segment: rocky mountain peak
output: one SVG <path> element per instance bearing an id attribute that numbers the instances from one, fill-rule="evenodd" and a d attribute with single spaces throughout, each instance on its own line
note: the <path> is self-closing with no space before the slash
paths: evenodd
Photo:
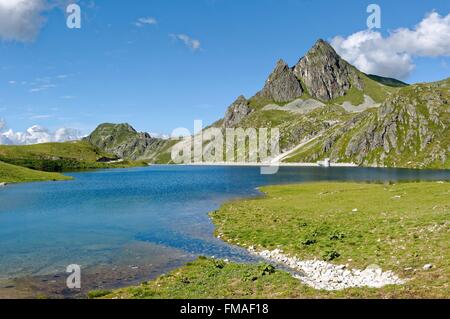
<path id="1" fill-rule="evenodd" d="M 326 101 L 345 95 L 347 91 L 354 87 L 362 91 L 364 85 L 357 69 L 352 66 L 340 57 L 329 43 L 320 38 L 303 58 L 296 65 L 293 72 L 298 79 L 302 81 L 308 90 L 309 94 L 314 97 Z"/>
<path id="2" fill-rule="evenodd" d="M 275 67 L 268 79 L 267 81 L 269 82 L 276 79 L 277 78 L 281 75 L 286 72 L 289 72 L 289 68 L 290 69 L 288 65 L 283 59 L 279 59 L 277 62 Z"/>
<path id="3" fill-rule="evenodd" d="M 303 90 L 298 80 L 295 76 L 292 69 L 288 66 L 286 62 L 282 60 L 279 60 L 276 65 L 273 71 L 266 82 L 265 86 L 262 91 L 257 94 L 257 96 L 272 100 L 275 102 L 286 102 L 291 101 L 299 97 L 303 94 Z"/>
<path id="4" fill-rule="evenodd" d="M 322 39 L 318 39 L 314 45 L 310 50 L 309 53 L 318 52 L 329 52 L 329 53 L 337 55 L 337 54 L 333 47 L 326 41 Z"/>

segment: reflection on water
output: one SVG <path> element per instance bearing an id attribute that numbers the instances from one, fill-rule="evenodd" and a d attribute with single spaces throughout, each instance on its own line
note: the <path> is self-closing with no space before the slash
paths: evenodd
<path id="1" fill-rule="evenodd" d="M 252 260 L 244 250 L 230 246 L 213 237 L 213 227 L 206 213 L 218 208 L 221 203 L 232 198 L 255 196 L 259 194 L 256 187 L 263 185 L 315 181 L 365 181 L 372 182 L 432 180 L 450 180 L 450 171 L 427 171 L 392 169 L 346 168 L 281 168 L 277 175 L 261 175 L 257 167 L 201 167 L 155 166 L 146 168 L 100 171 L 70 174 L 76 180 L 64 182 L 12 185 L 0 190 L 0 298 L 4 289 L 18 289 L 20 280 L 28 282 L 38 279 L 45 283 L 56 281 L 69 264 L 78 264 L 82 266 L 85 284 L 94 287 L 116 286 L 153 277 L 177 266 L 200 255 L 213 256 L 244 262 Z M 56 294 L 60 293 L 64 282 L 61 277 L 59 289 L 52 288 Z M 10 283 L 12 278 L 19 278 L 14 285 Z M 127 272 L 136 276 L 128 278 Z"/>

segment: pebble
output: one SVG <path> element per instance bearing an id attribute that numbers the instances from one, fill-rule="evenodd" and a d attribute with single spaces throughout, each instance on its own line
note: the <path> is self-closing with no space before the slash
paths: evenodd
<path id="1" fill-rule="evenodd" d="M 270 262 L 281 264 L 291 269 L 295 272 L 294 277 L 309 286 L 316 289 L 332 291 L 356 287 L 363 287 L 380 288 L 387 285 L 400 285 L 406 283 L 391 271 L 383 271 L 378 265 L 371 265 L 364 270 L 350 269 L 344 265 L 336 265 L 319 260 L 302 260 L 283 254 L 282 250 L 278 249 L 271 251 L 267 250 L 257 251 L 251 246 L 248 251 L 253 254 L 261 257 Z"/>
<path id="2" fill-rule="evenodd" d="M 423 269 L 426 270 L 430 270 L 434 267 L 433 266 L 432 264 L 427 264 L 423 266 Z"/>

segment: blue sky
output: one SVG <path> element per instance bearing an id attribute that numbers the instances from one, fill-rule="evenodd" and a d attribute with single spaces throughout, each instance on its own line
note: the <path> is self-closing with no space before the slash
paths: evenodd
<path id="1" fill-rule="evenodd" d="M 319 38 L 330 40 L 337 36 L 345 37 L 366 29 L 367 5 L 374 2 L 382 7 L 382 35 L 387 37 L 390 31 L 400 28 L 413 28 L 433 10 L 443 17 L 449 14 L 450 4 L 449 0 L 407 1 L 229 0 L 127 0 L 79 1 L 82 11 L 82 28 L 78 30 L 67 29 L 65 12 L 59 7 L 41 11 L 46 20 L 33 40 L 24 41 L 7 39 L 0 42 L 0 115 L 14 131 L 22 131 L 37 123 L 52 130 L 62 127 L 77 128 L 88 134 L 97 124 L 104 122 L 128 122 L 138 130 L 169 134 L 177 127 L 192 128 L 194 119 L 202 119 L 206 125 L 222 117 L 227 107 L 240 94 L 250 97 L 260 89 L 279 58 L 284 58 L 290 65 L 295 64 Z M 447 53 L 430 56 L 413 56 L 415 68 L 405 80 L 411 83 L 438 80 L 449 76 L 450 60 Z M 151 23 L 136 25 L 139 19 L 152 17 Z"/>

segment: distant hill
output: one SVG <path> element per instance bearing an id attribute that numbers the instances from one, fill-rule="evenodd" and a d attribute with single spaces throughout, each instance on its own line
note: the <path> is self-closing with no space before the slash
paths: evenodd
<path id="1" fill-rule="evenodd" d="M 169 143 L 169 141 L 152 137 L 147 133 L 139 133 L 132 127 L 128 124 L 117 124 L 105 123 L 100 125 L 87 137 L 84 140 L 105 152 L 111 153 L 120 158 L 135 160 L 143 159 L 151 161 L 158 157 L 160 153 L 164 150 Z"/>
<path id="2" fill-rule="evenodd" d="M 403 87 L 408 86 L 408 84 L 398 80 L 392 78 L 388 78 L 377 76 L 378 75 L 367 74 L 367 75 L 369 78 L 382 84 L 385 85 L 393 87 Z"/>

